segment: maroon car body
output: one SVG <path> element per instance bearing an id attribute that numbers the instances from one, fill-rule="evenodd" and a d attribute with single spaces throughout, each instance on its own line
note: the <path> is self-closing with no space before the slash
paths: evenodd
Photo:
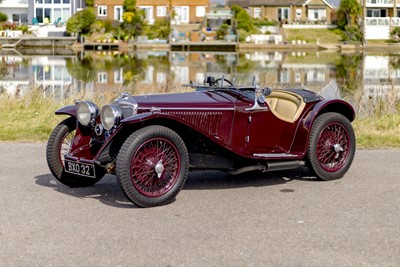
<path id="1" fill-rule="evenodd" d="M 158 95 L 132 96 L 124 94 L 112 104 L 104 107 L 101 112 L 93 102 L 85 101 L 62 108 L 55 113 L 71 116 L 56 127 L 49 139 L 47 150 L 47 160 L 51 171 L 58 180 L 69 186 L 88 186 L 98 181 L 106 172 L 116 174 L 125 193 L 130 200 L 140 206 L 147 207 L 170 203 L 184 185 L 189 169 L 219 169 L 234 174 L 257 170 L 263 172 L 277 170 L 293 169 L 306 165 L 316 177 L 325 180 L 337 179 L 344 176 L 351 164 L 355 151 L 355 136 L 351 123 L 356 117 L 351 105 L 341 99 L 328 100 L 310 91 L 302 89 L 282 90 L 259 89 L 255 86 L 234 86 L 228 81 L 225 86 L 213 82 L 191 85 L 196 91 L 183 93 Z"/>

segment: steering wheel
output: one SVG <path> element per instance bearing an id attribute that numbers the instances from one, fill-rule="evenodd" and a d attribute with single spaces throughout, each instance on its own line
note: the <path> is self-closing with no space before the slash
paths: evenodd
<path id="1" fill-rule="evenodd" d="M 229 86 L 233 86 L 233 83 L 230 81 L 224 78 L 220 78 L 216 79 L 213 83 L 213 85 L 218 86 L 222 86 L 224 82 L 228 83 Z"/>

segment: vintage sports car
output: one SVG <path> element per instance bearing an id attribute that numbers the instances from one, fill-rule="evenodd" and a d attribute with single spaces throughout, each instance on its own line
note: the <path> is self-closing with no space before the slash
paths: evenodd
<path id="1" fill-rule="evenodd" d="M 249 86 L 239 86 L 223 77 L 217 79 L 209 75 L 203 83 L 192 83 L 188 85 L 196 89 L 191 92 L 157 95 L 132 96 L 125 92 L 111 104 L 103 106 L 101 110 L 92 101 L 76 101 L 76 104 L 59 109 L 56 113 L 70 116 L 58 124 L 49 137 L 46 154 L 49 168 L 57 180 L 68 186 L 75 187 L 90 186 L 99 181 L 106 173 L 115 174 L 126 196 L 134 203 L 142 207 L 149 207 L 167 204 L 173 201 L 184 185 L 190 170 L 203 170 L 216 169 L 225 171 L 235 175 L 251 171 L 264 172 L 293 169 L 306 165 L 314 176 L 323 180 L 339 179 L 344 176 L 353 161 L 356 145 L 355 135 L 351 123 L 355 118 L 355 113 L 351 105 L 341 99 L 327 100 L 315 93 L 304 89 L 272 90 L 268 88 L 258 88 L 254 82 Z"/>

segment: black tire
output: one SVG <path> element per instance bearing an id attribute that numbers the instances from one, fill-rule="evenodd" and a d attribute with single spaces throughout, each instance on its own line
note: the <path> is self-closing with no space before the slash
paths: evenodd
<path id="1" fill-rule="evenodd" d="M 77 176 L 64 172 L 64 155 L 69 152 L 69 146 L 75 133 L 76 125 L 76 119 L 73 117 L 69 117 L 61 122 L 55 127 L 50 136 L 47 144 L 46 153 L 46 157 L 48 166 L 51 172 L 56 179 L 63 184 L 72 187 L 81 187 L 90 186 L 94 184 L 100 180 L 104 175 L 104 173 L 99 172 L 97 178 L 92 178 Z"/>
<path id="2" fill-rule="evenodd" d="M 133 133 L 129 136 L 122 146 L 117 158 L 116 171 L 118 180 L 124 192 L 130 201 L 141 207 L 151 207 L 163 205 L 173 202 L 185 183 L 188 175 L 189 163 L 189 158 L 187 149 L 183 141 L 178 134 L 168 128 L 161 126 L 148 126 Z"/>
<path id="3" fill-rule="evenodd" d="M 356 146 L 356 141 L 353 128 L 349 120 L 339 113 L 325 113 L 316 118 L 311 129 L 307 153 L 307 164 L 310 170 L 321 180 L 333 180 L 342 178 L 350 167 L 354 158 Z"/>

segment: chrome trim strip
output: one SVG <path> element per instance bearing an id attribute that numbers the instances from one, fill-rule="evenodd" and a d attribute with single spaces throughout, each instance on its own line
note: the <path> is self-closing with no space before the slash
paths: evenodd
<path id="1" fill-rule="evenodd" d="M 236 109 L 234 108 L 198 108 L 184 108 L 166 107 L 161 107 L 141 108 L 139 107 L 140 110 L 158 109 L 162 111 L 163 110 L 188 110 L 205 111 L 233 111 Z"/>
<path id="2" fill-rule="evenodd" d="M 265 153 L 267 154 L 253 154 L 253 156 L 258 157 L 275 158 L 289 158 L 298 157 L 297 155 L 282 153 L 275 154 L 271 154 Z"/>

